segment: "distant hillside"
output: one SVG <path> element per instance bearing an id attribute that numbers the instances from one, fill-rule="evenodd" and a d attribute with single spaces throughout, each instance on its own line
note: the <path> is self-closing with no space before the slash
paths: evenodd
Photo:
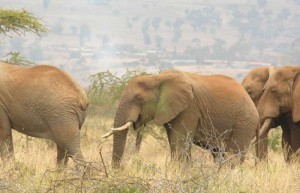
<path id="1" fill-rule="evenodd" d="M 294 0 L 283 1 L 279 0 L 234 1 L 230 0 L 221 1 L 187 0 L 154 0 L 150 1 L 142 0 L 87 0 L 61 1 L 47 0 L 33 1 L 8 0 L 0 2 L 3 8 L 26 9 L 41 17 L 47 24 L 51 31 L 48 35 L 40 39 L 35 37 L 27 37 L 5 38 L 6 42 L 0 45 L 1 56 L 10 51 L 19 51 L 25 56 L 34 61 L 53 64 L 66 69 L 74 73 L 85 73 L 89 74 L 98 70 L 111 68 L 125 62 L 130 65 L 130 61 L 137 62 L 131 58 L 132 54 L 143 53 L 150 50 L 154 50 L 168 58 L 178 58 L 195 59 L 199 63 L 205 59 L 236 60 L 250 60 L 275 63 L 299 63 L 300 39 L 300 0 Z"/>

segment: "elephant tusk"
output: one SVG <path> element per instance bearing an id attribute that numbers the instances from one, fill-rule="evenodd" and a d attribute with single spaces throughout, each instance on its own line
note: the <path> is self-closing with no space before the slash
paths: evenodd
<path id="1" fill-rule="evenodd" d="M 251 145 L 255 143 L 257 139 L 255 136 L 251 141 L 250 145 L 251 143 Z"/>
<path id="2" fill-rule="evenodd" d="M 269 126 L 272 120 L 273 119 L 269 118 L 265 120 L 263 125 L 260 130 L 259 136 L 261 136 L 267 132 L 269 131 L 270 127 Z"/>
<path id="3" fill-rule="evenodd" d="M 266 133 L 270 129 L 269 126 L 272 120 L 273 119 L 269 118 L 265 120 L 263 125 L 260 130 L 259 135 L 259 137 Z M 257 138 L 255 137 L 251 140 L 251 144 L 254 144 L 257 140 Z"/>
<path id="4" fill-rule="evenodd" d="M 106 138 L 113 134 L 114 132 L 115 131 L 111 131 L 107 133 L 102 136 L 102 138 Z"/>
<path id="5" fill-rule="evenodd" d="M 110 130 L 115 131 L 121 131 L 129 128 L 129 126 L 130 128 L 133 123 L 134 122 L 127 122 L 126 124 L 120 127 L 116 128 L 113 128 Z"/>
<path id="6" fill-rule="evenodd" d="M 116 128 L 111 128 L 111 131 L 103 135 L 102 138 L 106 138 L 110 136 L 117 131 L 120 131 L 128 129 L 133 123 L 134 122 L 127 122 L 126 124 L 120 127 Z"/>

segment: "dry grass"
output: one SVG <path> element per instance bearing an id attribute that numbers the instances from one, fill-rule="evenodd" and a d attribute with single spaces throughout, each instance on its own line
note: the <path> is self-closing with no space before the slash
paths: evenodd
<path id="1" fill-rule="evenodd" d="M 122 163 L 122 169 L 118 170 L 112 170 L 110 166 L 112 143 L 112 138 L 106 139 L 100 138 L 110 127 L 112 122 L 110 118 L 100 118 L 96 116 L 88 116 L 82 130 L 82 148 L 85 158 L 89 162 L 90 172 L 83 175 L 75 171 L 72 161 L 65 170 L 59 171 L 55 169 L 56 147 L 52 143 L 42 139 L 29 138 L 14 131 L 14 140 L 16 160 L 9 163 L 2 163 L 0 169 L 0 192 L 273 192 L 300 192 L 300 181 L 299 164 L 296 163 L 288 165 L 284 162 L 281 150 L 274 151 L 270 148 L 269 159 L 269 163 L 261 163 L 255 167 L 253 149 L 247 154 L 247 158 L 245 163 L 232 169 L 228 166 L 220 167 L 213 162 L 211 154 L 195 146 L 192 148 L 192 161 L 189 163 L 179 163 L 170 161 L 170 155 L 165 133 L 163 133 L 164 140 L 158 140 L 149 135 L 144 140 L 139 154 L 134 153 L 134 133 L 132 130 L 127 141 L 126 154 Z M 101 148 L 102 161 L 99 152 Z"/>

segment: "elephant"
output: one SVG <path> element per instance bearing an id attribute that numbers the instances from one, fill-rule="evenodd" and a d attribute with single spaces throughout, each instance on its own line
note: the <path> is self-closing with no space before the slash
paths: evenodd
<path id="1" fill-rule="evenodd" d="M 259 116 L 255 106 L 247 93 L 240 84 L 233 79 L 229 77 L 221 75 L 203 75 L 170 69 L 163 72 L 157 75 L 145 76 L 135 78 L 128 83 L 123 92 L 118 105 L 111 131 L 104 135 L 103 137 L 113 136 L 112 166 L 116 168 L 120 167 L 120 163 L 124 152 L 128 128 L 132 126 L 136 130 L 147 123 L 153 120 L 156 125 L 163 125 L 166 130 L 171 153 L 172 160 L 189 160 L 191 157 L 191 146 L 193 143 L 199 146 L 210 150 L 214 153 L 226 153 L 225 156 L 229 153 L 234 153 L 238 154 L 238 162 L 242 163 L 251 141 L 256 135 L 259 128 Z"/>
<path id="2" fill-rule="evenodd" d="M 275 68 L 274 66 L 263 66 L 265 67 L 260 67 L 252 69 L 246 76 L 242 81 L 242 85 L 245 89 L 257 107 L 257 105 L 263 92 L 263 89 L 270 75 L 274 72 Z"/>
<path id="3" fill-rule="evenodd" d="M 55 67 L 46 65 L 40 65 L 29 67 L 24 67 L 0 62 L 0 151 L 2 159 L 9 159 L 14 158 L 14 152 L 12 134 L 12 129 L 29 136 L 49 139 L 55 142 L 57 146 L 57 166 L 66 166 L 68 161 L 68 156 L 79 161 L 84 161 L 80 145 L 80 128 L 84 122 L 88 105 L 88 99 L 86 94 L 82 87 L 72 79 L 70 75 L 63 71 Z"/>
<path id="4" fill-rule="evenodd" d="M 264 87 L 270 76 L 274 74 L 276 68 L 273 66 L 266 66 L 257 68 L 251 70 L 243 80 L 241 84 L 245 89 L 257 107 L 262 95 Z M 297 144 L 291 142 L 291 134 L 294 129 L 300 129 L 298 125 L 293 122 L 290 113 L 280 113 L 278 116 L 273 118 L 268 128 L 275 128 L 281 125 L 282 131 L 282 147 L 284 150 L 284 157 L 286 162 L 290 162 L 293 155 L 291 149 L 298 149 Z M 260 136 L 260 144 L 261 144 L 260 148 L 259 157 L 263 159 L 267 159 L 268 148 L 268 143 L 267 139 L 268 135 L 268 132 L 266 132 Z"/>
<path id="5" fill-rule="evenodd" d="M 264 91 L 259 102 L 257 107 L 260 117 L 261 123 L 266 126 L 261 129 L 260 136 L 268 132 L 269 128 L 270 120 L 282 115 L 282 114 L 286 117 L 285 122 L 288 126 L 289 130 L 285 131 L 287 129 L 283 126 L 283 142 L 289 145 L 289 150 L 287 153 L 287 161 L 290 161 L 292 156 L 296 157 L 298 151 L 300 147 L 300 94 L 300 85 L 299 81 L 300 67 L 298 66 L 283 66 L 285 67 L 276 68 L 272 76 L 270 76 L 264 87 Z"/>

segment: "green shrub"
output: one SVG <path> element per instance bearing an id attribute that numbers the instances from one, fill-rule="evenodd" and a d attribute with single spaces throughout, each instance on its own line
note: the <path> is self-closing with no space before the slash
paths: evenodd
<path id="1" fill-rule="evenodd" d="M 90 84 L 88 93 L 90 100 L 91 104 L 96 104 L 101 105 L 106 104 L 113 105 L 121 96 L 122 92 L 129 81 L 134 78 L 139 76 L 152 75 L 150 74 L 142 71 L 136 70 L 127 70 L 125 74 L 119 77 L 117 74 L 114 74 L 109 71 L 104 72 L 100 72 L 96 74 L 90 76 L 90 80 L 91 84 Z"/>
<path id="2" fill-rule="evenodd" d="M 18 52 L 11 52 L 5 55 L 5 57 L 7 59 L 1 60 L 4 62 L 10 64 L 22 66 L 32 66 L 36 65 L 35 63 L 27 59 Z"/>
<path id="3" fill-rule="evenodd" d="M 277 128 L 270 131 L 272 132 L 269 133 L 268 140 L 268 144 L 269 148 L 273 150 L 273 151 L 277 151 L 282 149 L 281 146 L 281 142 L 282 130 L 281 128 Z"/>

